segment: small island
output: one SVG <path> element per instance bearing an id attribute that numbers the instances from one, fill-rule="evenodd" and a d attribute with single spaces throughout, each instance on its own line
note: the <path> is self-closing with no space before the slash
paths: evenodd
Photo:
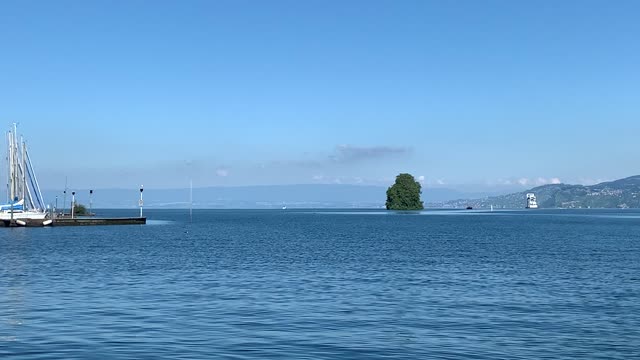
<path id="1" fill-rule="evenodd" d="M 396 178 L 395 184 L 388 188 L 387 193 L 386 208 L 389 210 L 421 210 L 425 208 L 420 198 L 421 192 L 421 185 L 411 174 L 405 173 L 401 173 Z"/>

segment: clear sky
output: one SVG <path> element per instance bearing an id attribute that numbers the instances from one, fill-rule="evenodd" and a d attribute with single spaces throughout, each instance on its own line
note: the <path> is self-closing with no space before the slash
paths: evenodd
<path id="1" fill-rule="evenodd" d="M 73 188 L 134 187 L 141 183 L 157 187 L 185 187 L 192 176 L 195 186 L 318 183 L 389 184 L 399 171 L 424 177 L 424 185 L 479 189 L 530 185 L 556 181 L 583 183 L 640 174 L 640 2 L 636 1 L 275 1 L 7 1 L 0 3 L 0 119 L 5 127 L 16 121 L 27 138 L 42 188 L 64 188 L 65 175 Z"/>

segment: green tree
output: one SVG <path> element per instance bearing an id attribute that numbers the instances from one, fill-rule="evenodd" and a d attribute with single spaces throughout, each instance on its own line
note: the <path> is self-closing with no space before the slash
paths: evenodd
<path id="1" fill-rule="evenodd" d="M 386 208 L 389 210 L 421 210 L 424 208 L 423 203 L 420 198 L 421 192 L 421 186 L 419 182 L 417 182 L 413 176 L 407 173 L 401 173 L 396 178 L 395 184 L 388 188 L 387 193 Z"/>
<path id="2" fill-rule="evenodd" d="M 87 215 L 88 213 L 86 206 L 83 205 L 78 203 L 75 203 L 74 208 L 74 214 L 77 215 Z"/>

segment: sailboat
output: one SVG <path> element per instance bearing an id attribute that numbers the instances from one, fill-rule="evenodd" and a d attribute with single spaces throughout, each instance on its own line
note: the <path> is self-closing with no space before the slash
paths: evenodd
<path id="1" fill-rule="evenodd" d="M 17 126 L 14 122 L 12 129 L 7 132 L 7 161 L 8 165 L 7 182 L 7 203 L 0 205 L 0 220 L 14 220 L 19 224 L 24 225 L 26 220 L 32 219 L 37 220 L 45 219 L 47 213 L 45 209 L 45 204 L 29 155 L 25 141 L 21 138 L 18 142 L 17 130 Z"/>

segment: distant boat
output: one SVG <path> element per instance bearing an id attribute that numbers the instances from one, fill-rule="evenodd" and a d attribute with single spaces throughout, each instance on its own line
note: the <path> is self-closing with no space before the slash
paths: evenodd
<path id="1" fill-rule="evenodd" d="M 26 224 L 25 219 L 35 219 L 40 220 L 45 219 L 46 215 L 45 204 L 29 155 L 26 144 L 22 138 L 18 142 L 17 129 L 17 125 L 13 124 L 12 130 L 7 133 L 7 158 L 8 164 L 7 203 L 0 206 L 0 220 L 14 220 L 21 225 Z"/>
<path id="2" fill-rule="evenodd" d="M 288 208 L 286 206 L 282 206 L 282 210 L 286 210 Z"/>
<path id="3" fill-rule="evenodd" d="M 468 206 L 467 205 L 466 210 L 471 210 L 474 208 L 472 206 Z"/>
<path id="4" fill-rule="evenodd" d="M 526 196 L 526 208 L 529 209 L 537 209 L 538 207 L 537 201 L 536 197 L 534 193 L 527 193 Z"/>

